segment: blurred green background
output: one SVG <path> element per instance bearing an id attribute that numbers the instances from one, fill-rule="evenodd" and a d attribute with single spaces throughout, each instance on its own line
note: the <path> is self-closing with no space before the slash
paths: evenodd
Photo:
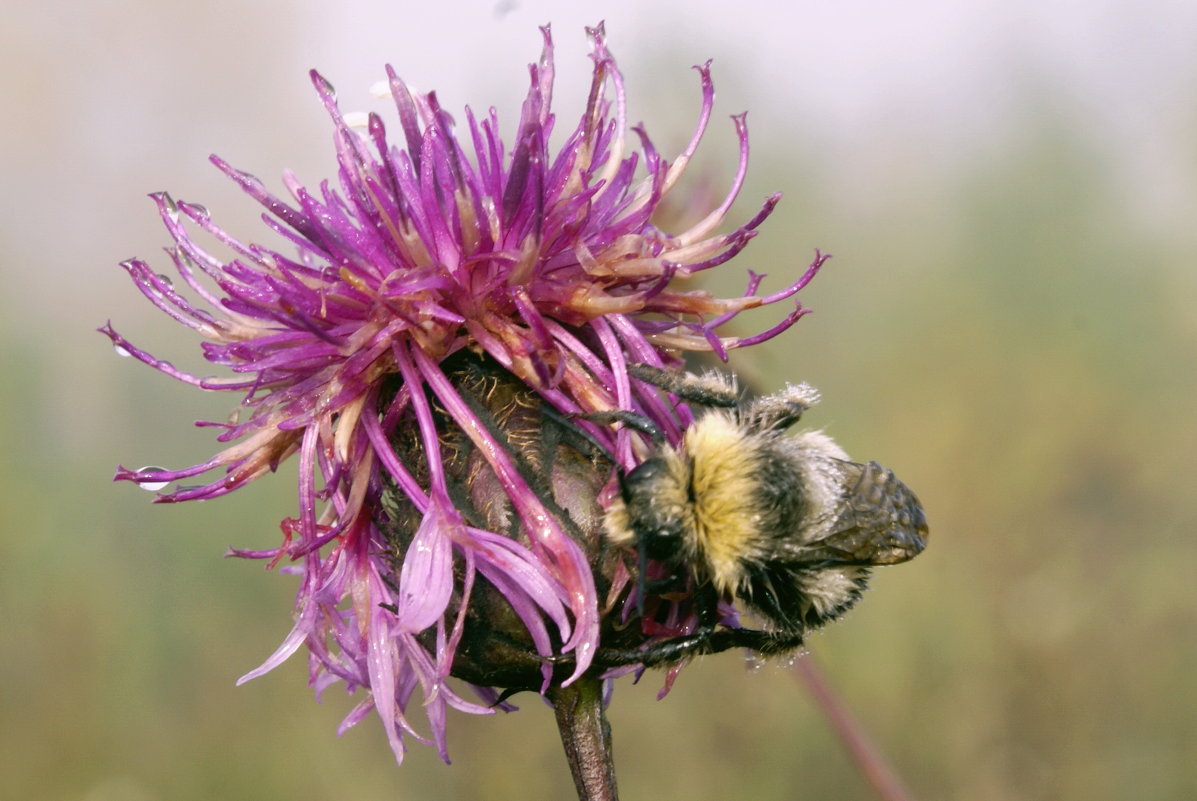
<path id="1" fill-rule="evenodd" d="M 361 108 L 385 61 L 422 88 L 437 88 L 447 109 L 495 104 L 510 126 L 540 42 L 533 25 L 552 19 L 558 44 L 560 128 L 570 128 L 583 102 L 589 66 L 581 26 L 603 17 L 627 79 L 632 111 L 667 155 L 682 147 L 698 103 L 691 65 L 714 55 L 719 104 L 696 170 L 724 182 L 735 156 L 726 115 L 750 108 L 752 172 L 734 217 L 745 220 L 769 191 L 787 195 L 759 238 L 720 279 L 738 293 L 746 267 L 769 273 L 776 289 L 820 248 L 836 256 L 802 298 L 816 312 L 771 346 L 734 355 L 732 366 L 765 387 L 800 378 L 821 387 L 825 400 L 812 417 L 856 456 L 889 464 L 922 496 L 932 523 L 932 547 L 913 563 L 880 572 L 860 608 L 811 642 L 812 651 L 919 799 L 1180 799 L 1197 797 L 1197 457 L 1194 448 L 1197 161 L 1197 11 L 1169 2 L 902 4 L 663 3 L 645 12 L 629 1 L 583 11 L 533 3 L 465 3 L 459 7 L 353 2 L 334 12 L 317 3 L 254 2 L 189 8 L 110 0 L 78 8 L 14 9 L 0 37 L 3 87 L 0 348 L 5 425 L 0 460 L 0 766 L 0 797 L 71 800 L 572 798 L 551 712 L 528 695 L 519 714 L 450 718 L 451 767 L 420 745 L 396 768 L 374 717 L 337 739 L 335 726 L 355 702 L 335 688 L 314 704 L 302 657 L 239 689 L 232 682 L 266 657 L 289 630 L 293 579 L 221 557 L 226 546 L 271 547 L 293 505 L 293 470 L 214 503 L 161 507 L 133 486 L 108 482 L 116 463 L 190 465 L 212 453 L 211 434 L 190 421 L 223 418 L 236 399 L 203 396 L 114 354 L 94 328 L 109 318 L 136 342 L 191 369 L 203 369 L 194 341 L 142 301 L 116 264 L 131 255 L 152 257 L 167 240 L 144 193 L 161 189 L 204 204 L 234 233 L 257 237 L 256 208 L 204 161 L 213 150 L 275 186 L 287 165 L 310 185 L 333 171 L 329 127 L 303 71 L 317 65 L 340 87 L 343 108 Z M 666 701 L 655 701 L 660 675 L 619 683 L 610 712 L 624 799 L 864 799 L 872 796 L 790 670 L 722 655 L 687 668 Z"/>

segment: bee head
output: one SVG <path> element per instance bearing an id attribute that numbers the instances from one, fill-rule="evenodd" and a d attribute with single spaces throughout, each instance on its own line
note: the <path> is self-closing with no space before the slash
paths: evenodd
<path id="1" fill-rule="evenodd" d="M 643 556 L 673 565 L 682 559 L 686 533 L 689 529 L 689 506 L 684 483 L 680 480 L 673 460 L 663 456 L 648 458 L 620 480 L 627 525 L 637 548 Z"/>

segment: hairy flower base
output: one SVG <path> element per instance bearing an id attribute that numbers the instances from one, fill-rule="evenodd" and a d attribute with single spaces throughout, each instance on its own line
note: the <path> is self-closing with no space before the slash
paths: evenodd
<path id="1" fill-rule="evenodd" d="M 611 475 L 612 462 L 591 438 L 540 400 L 537 394 L 490 358 L 465 349 L 448 358 L 441 366 L 462 399 L 510 459 L 521 477 L 587 556 L 599 598 L 608 596 L 622 563 L 603 547 L 601 494 Z M 560 653 L 562 642 L 541 623 L 540 610 L 522 601 L 508 573 L 486 572 L 473 584 L 466 610 L 463 635 L 452 666 L 452 674 L 477 685 L 515 689 L 541 689 L 554 666 L 544 655 Z M 493 532 L 527 548 L 533 547 L 499 478 L 485 455 L 453 421 L 444 406 L 429 398 L 438 435 L 445 487 L 466 524 L 479 532 Z M 392 486 L 383 491 L 383 513 L 378 522 L 397 572 L 424 518 L 405 493 Z M 424 443 L 415 426 L 398 426 L 392 438 L 393 451 L 407 464 L 415 465 L 417 482 L 430 481 Z M 457 567 L 450 609 L 461 610 L 468 577 L 465 563 Z M 566 681 L 571 673 L 557 668 L 556 682 Z M 608 628 L 601 633 L 603 643 L 615 634 Z"/>
<path id="2" fill-rule="evenodd" d="M 391 144 L 382 118 L 372 113 L 362 130 L 349 126 L 327 81 L 313 71 L 313 83 L 334 124 L 339 184 L 311 190 L 286 173 L 287 201 L 215 156 L 212 162 L 266 209 L 263 220 L 284 248 L 243 242 L 215 224 L 202 206 L 152 195 L 174 244 L 169 256 L 193 300 L 139 258 L 123 264 L 139 290 L 169 317 L 200 334 L 204 358 L 228 371 L 224 377 L 192 376 L 130 343 L 109 325 L 102 329 L 120 350 L 196 388 L 242 393 L 242 419 L 212 425 L 224 450 L 185 469 L 119 469 L 115 478 L 148 486 L 187 481 L 217 469 L 222 474 L 197 486 L 177 485 L 157 498 L 161 503 L 214 498 L 242 487 L 295 455 L 299 460 L 298 511 L 277 548 L 235 555 L 300 563 L 294 628 L 279 649 L 247 679 L 268 671 L 303 646 L 310 652 L 311 682 L 318 692 L 336 682 L 370 690 L 345 725 L 376 709 L 399 758 L 408 733 L 443 750 L 446 709 L 491 713 L 497 687 L 528 686 L 529 669 L 546 683 L 573 681 L 588 671 L 601 644 L 622 637 L 602 616 L 629 575 L 606 558 L 596 534 L 613 468 L 630 470 L 637 462 L 631 435 L 578 417 L 619 408 L 648 416 L 675 442 L 690 418 L 659 399 L 632 391 L 628 362 L 673 366 L 683 350 L 713 351 L 720 356 L 783 332 L 805 312 L 793 299 L 824 262 L 819 254 L 803 275 L 776 293 L 758 294 L 763 276 L 749 272 L 743 297 L 722 299 L 683 285 L 695 274 L 723 265 L 746 246 L 779 199 L 771 196 L 754 218 L 727 233 L 717 233 L 745 178 L 748 147 L 744 115 L 733 118 L 741 146 L 735 180 L 723 201 L 690 229 L 668 234 L 652 224 L 653 215 L 682 175 L 705 131 L 714 104 L 709 64 L 699 67 L 702 102 L 693 138 L 670 164 L 638 127 L 639 152 L 627 153 L 624 84 L 599 27 L 592 30 L 594 72 L 585 113 L 557 153 L 550 152 L 553 51 L 548 28 L 509 153 L 500 139 L 496 112 L 479 119 L 467 109 L 461 132 L 433 94 L 416 93 L 387 69 L 404 149 Z M 744 310 L 784 302 L 793 308 L 772 328 L 745 336 L 728 335 L 725 326 Z M 536 656 L 512 676 L 495 666 L 503 647 Z M 453 672 L 475 683 L 483 704 L 467 701 L 446 683 Z M 407 717 L 418 691 L 432 734 L 420 735 Z M 564 654 L 573 664 L 562 678 L 545 659 Z M 235 255 L 224 261 L 200 243 L 209 238 Z"/>

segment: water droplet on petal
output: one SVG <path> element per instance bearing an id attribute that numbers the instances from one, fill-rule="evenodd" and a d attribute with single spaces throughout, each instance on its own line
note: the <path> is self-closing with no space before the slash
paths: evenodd
<path id="1" fill-rule="evenodd" d="M 164 488 L 170 483 L 169 481 L 151 480 L 137 480 L 136 484 L 142 489 L 155 492 Z M 165 472 L 166 468 L 160 466 L 148 465 L 140 468 L 135 472 L 139 474 L 147 472 Z"/>
<path id="2" fill-rule="evenodd" d="M 171 277 L 165 274 L 161 273 L 157 274 L 157 278 L 165 287 L 169 288 L 173 288 L 173 281 Z"/>
<path id="3" fill-rule="evenodd" d="M 334 86 L 324 76 L 313 70 L 310 74 L 315 81 L 318 91 L 324 92 L 331 101 L 336 101 L 336 92 Z"/>
<path id="4" fill-rule="evenodd" d="M 210 212 L 204 205 L 196 203 L 189 203 L 188 206 L 194 218 L 198 220 L 208 220 L 210 217 Z"/>
<path id="5" fill-rule="evenodd" d="M 114 344 L 114 350 L 117 355 L 121 357 L 127 358 L 132 356 L 131 352 L 122 346 L 118 344 Z"/>
<path id="6" fill-rule="evenodd" d="M 166 216 L 170 222 L 178 223 L 179 219 L 179 210 L 177 205 L 173 198 L 168 194 L 162 193 L 163 208 Z"/>

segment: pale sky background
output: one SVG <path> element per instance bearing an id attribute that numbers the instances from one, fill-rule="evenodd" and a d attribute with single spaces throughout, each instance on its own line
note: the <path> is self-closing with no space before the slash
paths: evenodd
<path id="1" fill-rule="evenodd" d="M 1197 66 L 1197 4 L 1180 0 L 1010 0 L 964 3 L 921 0 L 899 4 L 876 2 L 664 2 L 556 3 L 515 0 L 452 3 L 354 2 L 231 2 L 184 4 L 106 1 L 89 3 L 12 4 L 0 37 L 0 94 L 5 104 L 0 153 L 5 207 L 1 244 L 28 282 L 37 263 L 90 271 L 119 253 L 107 247 L 144 248 L 146 229 L 134 223 L 139 193 L 167 187 L 180 196 L 211 195 L 211 186 L 224 182 L 204 160 L 213 150 L 271 182 L 286 164 L 313 178 L 328 171 L 328 132 L 305 72 L 316 66 L 338 87 L 345 108 L 362 103 L 388 60 L 415 86 L 437 89 L 447 109 L 496 104 L 509 120 L 525 84 L 525 66 L 539 51 L 538 24 L 552 21 L 558 46 L 558 93 L 566 120 L 589 71 L 582 26 L 606 19 L 610 44 L 628 76 L 632 117 L 654 123 L 645 86 L 682 94 L 678 109 L 692 109 L 695 85 L 685 66 L 714 58 L 721 116 L 748 108 L 754 128 L 776 137 L 792 126 L 823 141 L 794 143 L 842 156 L 842 169 L 892 154 L 864 155 L 853 150 L 883 126 L 899 141 L 934 148 L 935 162 L 975 151 L 1013 114 L 1014 91 L 1028 85 L 1063 91 L 1111 150 L 1112 161 L 1151 209 L 1193 206 L 1192 144 L 1178 139 L 1192 112 Z M 143 203 L 141 223 L 152 217 Z"/>
<path id="2" fill-rule="evenodd" d="M 677 110 L 693 108 L 695 85 L 685 66 L 714 58 L 721 116 L 748 108 L 754 131 L 776 138 L 792 127 L 817 140 L 793 143 L 841 157 L 844 171 L 909 150 L 935 153 L 927 168 L 962 154 L 971 157 L 1014 113 L 1015 91 L 1031 85 L 1062 92 L 1091 123 L 1132 190 L 1153 210 L 1193 206 L 1192 144 L 1178 139 L 1192 115 L 1197 59 L 1197 4 L 1181 0 L 1008 0 L 985 2 L 677 2 L 550 3 L 509 0 L 452 3 L 358 2 L 248 2 L 176 3 L 106 2 L 13 4 L 0 37 L 0 94 L 6 104 L 0 151 L 4 196 L 3 249 L 24 267 L 52 263 L 88 272 L 145 244 L 149 207 L 136 196 L 162 187 L 184 197 L 212 196 L 212 186 L 225 183 L 204 160 L 213 150 L 272 183 L 285 165 L 314 180 L 328 171 L 328 132 L 305 72 L 316 66 L 338 87 L 344 108 L 364 104 L 386 61 L 417 87 L 437 89 L 447 109 L 494 104 L 510 120 L 525 86 L 525 66 L 539 51 L 538 23 L 553 22 L 558 49 L 558 95 L 566 121 L 589 73 L 583 25 L 606 19 L 610 44 L 628 77 L 632 118 L 654 123 L 647 87 L 681 94 Z M 893 133 L 897 153 L 856 152 L 881 126 Z"/>

